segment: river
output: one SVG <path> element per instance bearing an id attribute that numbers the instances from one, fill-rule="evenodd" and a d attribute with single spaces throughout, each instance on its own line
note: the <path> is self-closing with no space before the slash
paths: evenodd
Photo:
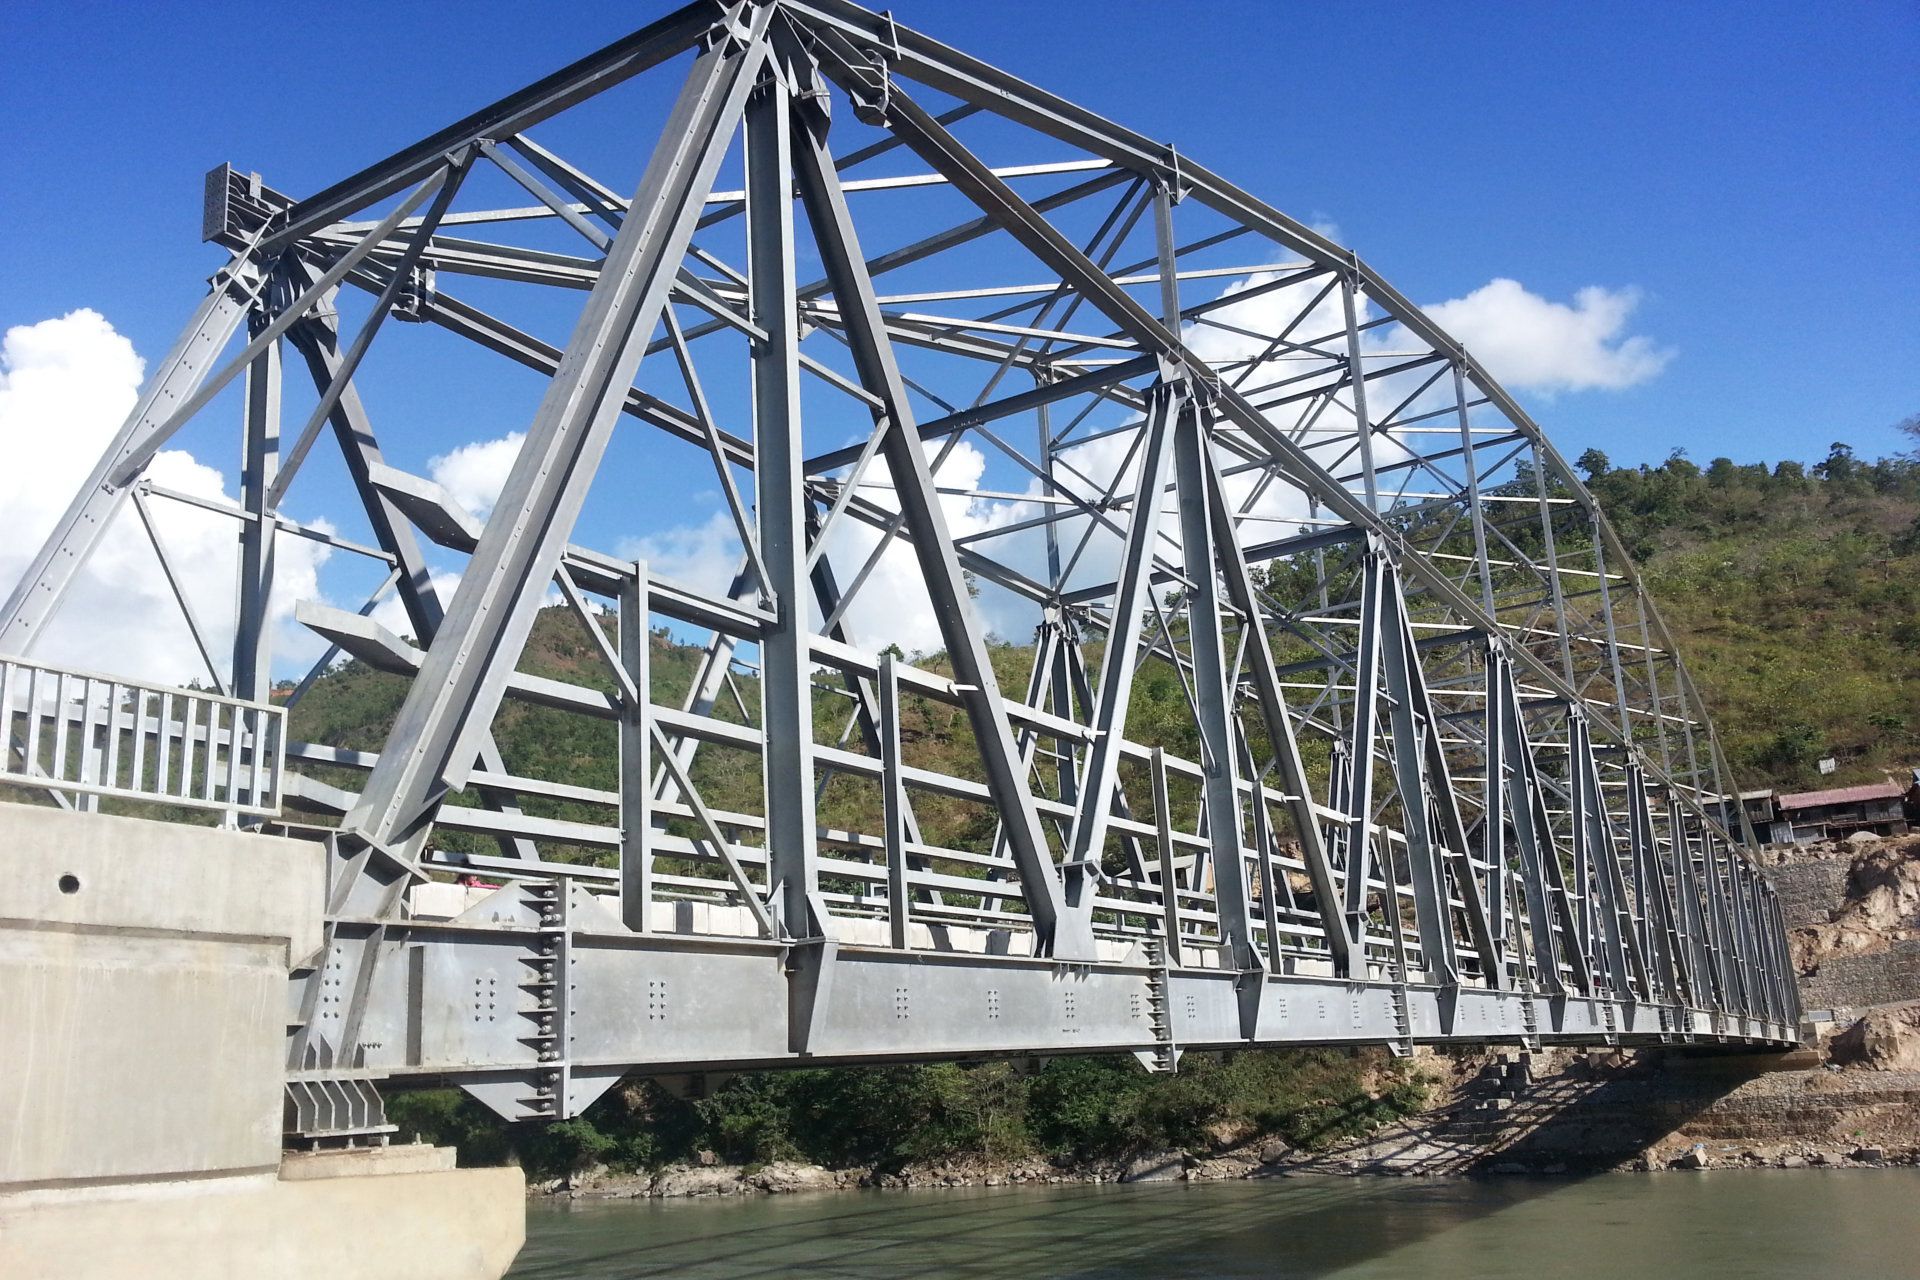
<path id="1" fill-rule="evenodd" d="M 799 1196 L 531 1205 L 526 1246 L 508 1280 L 626 1280 L 630 1277 L 847 1277 L 882 1280 L 904 1277 L 1070 1277 L 1105 1280 L 1152 1277 L 1393 1278 L 1484 1280 L 1660 1276 L 1688 1280 L 1765 1278 L 1879 1280 L 1920 1277 L 1920 1169 L 1741 1171 L 1566 1178 L 1426 1179 L 1303 1177 L 1259 1181 L 820 1193 Z"/>

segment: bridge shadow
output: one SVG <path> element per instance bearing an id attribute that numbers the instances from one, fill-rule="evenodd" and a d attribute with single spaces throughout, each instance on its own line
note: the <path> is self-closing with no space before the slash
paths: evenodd
<path id="1" fill-rule="evenodd" d="M 1644 1151 L 1681 1128 L 1751 1076 L 1757 1068 L 1736 1058 L 1688 1058 L 1651 1056 L 1610 1066 L 1578 1062 L 1542 1080 L 1525 1079 L 1526 1067 L 1516 1063 L 1490 1065 L 1448 1106 L 1390 1124 L 1366 1138 L 1338 1145 L 1296 1166 L 1303 1172 L 1336 1173 L 1370 1172 L 1425 1176 L 1542 1173 L 1557 1175 L 1601 1172 L 1632 1165 Z"/>
<path id="2" fill-rule="evenodd" d="M 528 1244 L 511 1279 L 625 1280 L 630 1277 L 892 1277 L 911 1275 L 996 1278 L 1016 1274 L 1092 1280 L 1145 1275 L 1306 1278 L 1325 1276 L 1552 1191 L 1564 1184 L 1548 1179 L 1504 1179 L 1494 1183 L 1303 1177 L 1262 1181 L 836 1193 L 774 1200 L 606 1203 L 530 1211 Z"/>

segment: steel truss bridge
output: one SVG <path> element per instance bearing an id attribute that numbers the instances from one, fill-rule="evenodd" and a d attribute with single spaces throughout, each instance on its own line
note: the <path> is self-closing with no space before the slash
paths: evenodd
<path id="1" fill-rule="evenodd" d="M 7 778 L 90 808 L 103 796 L 165 801 L 328 842 L 332 871 L 323 952 L 293 976 L 288 1065 L 296 1134 L 378 1129 L 378 1082 L 453 1080 L 508 1118 L 572 1116 L 621 1078 L 797 1064 L 1128 1050 L 1164 1070 L 1187 1048 L 1510 1041 L 1787 1045 L 1799 1015 L 1779 914 L 1700 699 L 1621 543 L 1568 465 L 1486 369 L 1352 253 L 1161 145 L 843 0 L 701 0 L 304 200 L 225 166 L 209 175 L 205 234 L 232 256 L 0 615 Z M 212 692 L 86 673 L 27 655 L 111 526 L 139 519 L 207 665 Z M 532 370 L 538 404 L 492 513 L 481 520 L 425 471 L 402 416 L 421 411 L 487 365 Z M 573 540 L 584 513 L 675 510 L 696 466 L 719 498 L 731 583 L 691 583 Z M 297 538 L 367 564 L 380 584 L 358 610 L 302 600 L 296 617 L 329 647 L 289 699 L 272 697 L 275 557 Z M 288 741 L 286 712 L 342 654 L 408 682 L 384 742 Z M 618 758 L 616 788 L 530 773 L 495 743 L 503 703 L 585 718 Z M 240 567 L 231 621 L 196 614 L 153 513 L 182 502 L 232 517 Z M 148 465 L 190 422 L 239 417 L 238 503 L 214 503 L 158 484 Z M 518 670 L 536 616 L 558 598 L 596 671 L 574 682 Z M 654 629 L 705 647 L 685 699 L 656 690 Z M 932 620 L 938 659 L 910 661 L 854 627 L 890 616 Z M 383 421 L 367 384 L 428 387 Z M 959 767 L 929 756 L 936 720 L 963 749 Z M 372 616 L 397 599 L 406 637 Z"/>

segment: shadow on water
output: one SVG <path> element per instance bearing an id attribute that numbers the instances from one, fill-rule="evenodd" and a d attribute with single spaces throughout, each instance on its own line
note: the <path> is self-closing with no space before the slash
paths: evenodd
<path id="1" fill-rule="evenodd" d="M 1505 1179 L 1490 1183 L 1301 1177 L 1250 1182 L 846 1193 L 777 1200 L 618 1203 L 529 1211 L 529 1240 L 512 1280 L 625 1280 L 629 1277 L 848 1277 L 1041 1275 L 1089 1280 L 1150 1275 L 1305 1278 L 1324 1276 L 1563 1187 L 1568 1180 Z"/>
<path id="2" fill-rule="evenodd" d="M 1252 1181 L 836 1193 L 808 1196 L 687 1201 L 619 1201 L 530 1208 L 528 1241 L 512 1280 L 626 1280 L 643 1277 L 997 1277 L 1013 1274 L 1103 1280 L 1154 1275 L 1292 1280 L 1396 1270 L 1399 1251 L 1502 1250 L 1508 1228 L 1483 1221 L 1518 1209 L 1517 1220 L 1550 1222 L 1560 1211 L 1525 1207 L 1546 1196 L 1603 1207 L 1648 1194 L 1631 1179 L 1589 1181 L 1597 1170 L 1617 1166 L 1703 1110 L 1742 1078 L 1744 1071 L 1685 1073 L 1577 1069 L 1515 1090 L 1495 1072 L 1454 1106 L 1387 1129 L 1318 1157 L 1300 1176 Z M 1509 1167 L 1572 1173 L 1572 1177 L 1461 1177 Z M 1423 1178 L 1318 1177 L 1386 1167 Z M 1541 1246 L 1573 1248 L 1571 1235 L 1550 1225 L 1541 1230 Z M 1616 1247 L 1605 1220 L 1588 1223 L 1600 1250 Z M 1591 1275 L 1589 1256 L 1549 1274 Z"/>
<path id="3" fill-rule="evenodd" d="M 1619 1168 L 1708 1109 L 1759 1068 L 1735 1058 L 1703 1059 L 1685 1061 L 1679 1071 L 1656 1062 L 1594 1068 L 1575 1066 L 1542 1080 L 1512 1086 L 1497 1068 L 1490 1068 L 1451 1105 L 1388 1124 L 1362 1139 L 1340 1143 L 1299 1166 L 1306 1171 L 1329 1173 L 1384 1171 L 1431 1176 L 1455 1176 L 1502 1172 L 1590 1173 Z"/>

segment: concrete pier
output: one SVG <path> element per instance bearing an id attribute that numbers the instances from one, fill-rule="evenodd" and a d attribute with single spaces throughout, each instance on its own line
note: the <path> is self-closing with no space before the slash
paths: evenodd
<path id="1" fill-rule="evenodd" d="M 320 948 L 324 869 L 321 847 L 274 837 L 17 805 L 0 805 L 0 1274 L 9 1277 L 296 1277 L 494 1280 L 509 1266 L 524 1237 L 524 1184 L 518 1169 L 456 1170 L 451 1151 L 413 1147 L 283 1157 L 281 1146 L 289 971 Z"/>

